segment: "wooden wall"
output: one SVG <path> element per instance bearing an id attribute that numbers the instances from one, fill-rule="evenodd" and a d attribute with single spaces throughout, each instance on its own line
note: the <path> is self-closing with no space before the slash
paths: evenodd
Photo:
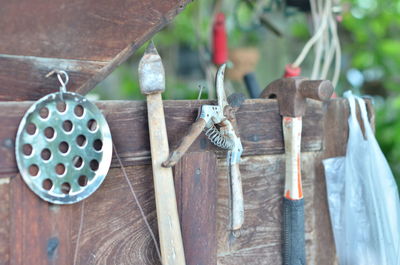
<path id="1" fill-rule="evenodd" d="M 245 203 L 245 222 L 239 239 L 230 236 L 227 229 L 228 221 L 228 203 L 227 170 L 223 151 L 215 149 L 202 134 L 195 143 L 188 154 L 175 169 L 175 180 L 188 264 L 281 264 L 281 201 L 283 190 L 284 163 L 282 133 L 276 100 L 255 99 L 246 101 L 237 114 L 238 124 L 245 150 L 241 166 Z M 17 173 L 14 156 L 14 141 L 19 120 L 32 102 L 0 102 L 0 119 L 2 126 L 0 133 L 0 251 L 0 264 L 36 265 L 47 264 L 73 264 L 78 231 L 83 202 L 67 206 L 58 206 L 42 201 L 28 189 Z M 153 244 L 118 164 L 113 160 L 112 167 L 103 185 L 84 202 L 84 219 L 78 252 L 78 264 L 158 264 Z M 348 108 L 345 99 L 335 99 L 325 105 L 309 100 L 303 128 L 302 156 L 305 198 L 306 202 L 306 239 L 308 264 L 334 264 L 335 257 L 326 200 L 324 176 L 321 159 L 344 154 L 347 138 L 347 122 Z M 156 232 L 156 216 L 153 192 L 145 103 L 137 101 L 97 102 L 109 122 L 115 144 L 152 228 Z M 198 106 L 210 102 L 202 101 L 165 101 L 165 108 L 170 145 L 175 146 L 196 116 Z"/>

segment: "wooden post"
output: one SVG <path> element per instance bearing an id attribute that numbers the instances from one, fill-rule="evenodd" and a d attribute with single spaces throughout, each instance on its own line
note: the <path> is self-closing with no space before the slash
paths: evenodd
<path id="1" fill-rule="evenodd" d="M 217 194 L 217 160 L 215 154 L 211 152 L 194 152 L 185 154 L 180 161 L 175 167 L 175 183 L 178 200 L 181 204 L 178 210 L 181 218 L 182 235 L 185 251 L 187 265 L 200 265 L 217 264 L 216 216 Z"/>

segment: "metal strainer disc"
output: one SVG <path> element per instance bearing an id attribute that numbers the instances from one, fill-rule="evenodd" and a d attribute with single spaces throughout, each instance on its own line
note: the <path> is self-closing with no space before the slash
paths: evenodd
<path id="1" fill-rule="evenodd" d="M 69 92 L 49 94 L 33 104 L 25 114 L 19 126 L 16 139 L 16 159 L 19 170 L 24 180 L 31 190 L 44 200 L 57 204 L 71 204 L 86 198 L 96 191 L 105 178 L 110 166 L 112 155 L 112 141 L 109 127 L 104 117 L 96 106 L 79 94 Z"/>

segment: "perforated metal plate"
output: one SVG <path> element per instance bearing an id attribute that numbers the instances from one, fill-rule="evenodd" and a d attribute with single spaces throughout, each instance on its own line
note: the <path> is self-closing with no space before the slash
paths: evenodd
<path id="1" fill-rule="evenodd" d="M 63 101 L 60 93 L 49 94 L 33 104 L 25 114 L 19 126 L 16 142 L 16 157 L 19 170 L 24 180 L 31 190 L 43 199 L 56 204 L 71 204 L 86 198 L 96 191 L 105 178 L 110 166 L 112 155 L 112 143 L 110 129 L 104 117 L 96 106 L 79 94 L 67 92 L 63 94 Z"/>

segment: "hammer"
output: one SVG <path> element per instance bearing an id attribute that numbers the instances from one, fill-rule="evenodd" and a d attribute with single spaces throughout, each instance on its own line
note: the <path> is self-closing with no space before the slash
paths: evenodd
<path id="1" fill-rule="evenodd" d="M 308 80 L 302 77 L 297 77 L 293 78 L 283 78 L 275 81 L 268 85 L 261 95 L 262 98 L 277 98 L 280 114 L 282 117 L 282 122 L 285 150 L 285 183 L 283 205 L 283 265 L 306 265 L 305 250 L 304 219 L 304 201 L 302 188 L 301 175 L 300 155 L 301 145 L 302 117 L 306 111 L 307 98 L 323 101 L 328 100 L 333 92 L 333 87 L 330 81 L 324 80 Z"/>
<path id="2" fill-rule="evenodd" d="M 153 177 L 154 184 L 156 205 L 162 264 L 165 265 L 185 265 L 184 251 L 178 214 L 172 170 L 171 168 L 162 167 L 161 163 L 167 159 L 169 154 L 169 148 L 161 94 L 165 89 L 165 74 L 161 59 L 153 43 L 154 42 L 150 42 L 139 64 L 139 80 L 141 92 L 147 96 L 147 107 L 151 153 Z"/>

